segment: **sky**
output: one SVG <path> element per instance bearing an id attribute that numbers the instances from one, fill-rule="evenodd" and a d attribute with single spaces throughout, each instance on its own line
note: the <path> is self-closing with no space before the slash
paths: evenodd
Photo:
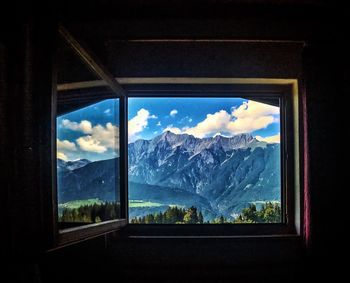
<path id="1" fill-rule="evenodd" d="M 198 138 L 211 137 L 219 134 L 225 136 L 232 136 L 243 133 L 250 133 L 259 140 L 271 143 L 279 142 L 280 125 L 279 108 L 274 106 L 250 100 L 239 98 L 173 98 L 128 98 L 128 121 L 129 143 L 141 139 L 151 139 L 168 130 L 177 134 L 190 134 Z M 118 113 L 119 103 L 118 99 L 109 99 L 61 116 L 57 118 L 57 157 L 64 160 L 75 160 L 84 158 L 94 161 L 112 158 L 119 155 L 119 120 Z"/>

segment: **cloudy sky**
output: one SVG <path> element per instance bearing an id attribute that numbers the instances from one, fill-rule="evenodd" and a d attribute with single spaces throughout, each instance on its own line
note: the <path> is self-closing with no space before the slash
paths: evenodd
<path id="1" fill-rule="evenodd" d="M 186 133 L 199 138 L 214 136 L 218 134 L 225 136 L 231 136 L 242 133 L 250 133 L 258 139 L 270 142 L 279 142 L 280 123 L 279 118 L 279 108 L 250 100 L 238 98 L 129 98 L 128 121 L 129 143 L 139 139 L 150 139 L 168 130 L 177 134 Z M 66 160 L 74 160 L 82 158 L 86 158 L 93 161 L 111 158 L 118 155 L 119 145 L 119 124 L 118 109 L 119 105 L 117 99 L 108 99 L 57 118 L 57 157 Z"/>

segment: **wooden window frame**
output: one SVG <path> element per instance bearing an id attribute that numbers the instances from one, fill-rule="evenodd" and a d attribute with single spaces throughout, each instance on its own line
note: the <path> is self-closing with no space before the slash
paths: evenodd
<path id="1" fill-rule="evenodd" d="M 127 210 L 125 206 L 125 199 L 126 197 L 124 188 L 126 183 L 125 176 L 125 157 L 126 152 L 124 148 L 125 146 L 123 137 L 120 140 L 119 172 L 120 178 L 120 190 L 119 194 L 120 200 L 120 218 L 101 222 L 99 223 L 90 223 L 83 225 L 60 229 L 58 221 L 57 181 L 57 177 L 54 183 L 55 188 L 54 193 L 55 210 L 54 213 L 56 215 L 55 220 L 56 231 L 55 231 L 57 239 L 56 245 L 64 245 L 71 242 L 74 242 L 109 232 L 118 230 L 127 224 Z M 119 99 L 119 121 L 125 120 L 125 105 L 123 97 L 117 96 L 112 92 L 106 92 L 106 89 L 95 91 L 85 90 L 85 94 L 82 98 L 81 92 L 75 93 L 62 93 L 58 95 L 56 104 L 62 104 L 78 102 L 82 102 L 88 105 L 98 102 L 105 99 Z M 122 134 L 125 129 L 125 124 L 120 123 L 119 128 L 120 136 L 125 136 L 126 133 Z M 54 176 L 57 176 L 57 156 L 54 159 L 56 171 Z M 57 125 L 55 128 L 55 136 L 56 132 Z"/>
<path id="2" fill-rule="evenodd" d="M 294 79 L 246 78 L 151 77 L 114 78 L 94 54 L 74 38 L 63 26 L 59 24 L 58 32 L 63 39 L 74 51 L 81 60 L 99 79 L 94 81 L 74 82 L 57 85 L 54 69 L 53 76 L 52 108 L 51 119 L 51 159 L 52 191 L 48 194 L 49 204 L 49 213 L 52 220 L 49 224 L 52 232 L 49 239 L 50 247 L 55 248 L 119 230 L 118 236 L 133 237 L 254 237 L 285 237 L 302 235 L 302 182 L 300 178 L 302 170 L 303 148 L 300 144 L 303 139 L 301 107 L 298 92 L 298 81 Z M 189 93 L 188 97 L 215 97 L 215 94 L 244 97 L 278 97 L 282 103 L 281 114 L 283 128 L 281 130 L 281 153 L 283 177 L 282 182 L 282 201 L 286 209 L 283 223 L 269 224 L 217 224 L 175 225 L 166 224 L 156 225 L 128 224 L 128 131 L 127 127 L 128 115 L 128 97 L 143 96 L 160 97 L 166 93 L 166 96 L 183 97 Z M 57 179 L 56 152 L 56 113 L 58 100 L 96 101 L 109 98 L 119 98 L 120 132 L 120 193 L 121 219 L 113 220 L 60 230 L 58 228 Z"/>
<path id="3" fill-rule="evenodd" d="M 282 223 L 236 224 L 188 224 L 184 225 L 164 224 L 128 224 L 122 233 L 129 237 L 247 237 L 301 235 L 301 207 L 300 199 L 301 193 L 299 176 L 300 172 L 299 163 L 300 158 L 299 145 L 299 117 L 298 84 L 296 79 L 236 78 L 180 78 L 117 78 L 127 91 L 127 97 L 196 97 L 221 97 L 266 98 L 279 98 L 281 105 L 281 141 L 281 191 L 282 204 L 283 210 Z"/>
<path id="4" fill-rule="evenodd" d="M 128 179 L 125 179 L 126 173 L 127 144 L 124 143 L 125 139 L 120 138 L 120 154 L 119 158 L 120 172 L 120 219 L 111 220 L 98 223 L 94 223 L 60 230 L 58 225 L 57 170 L 57 159 L 56 152 L 57 148 L 56 139 L 57 134 L 56 131 L 57 127 L 56 122 L 58 101 L 64 102 L 67 101 L 78 101 L 85 100 L 85 102 L 100 100 L 110 98 L 119 98 L 119 120 L 124 122 L 127 117 L 125 91 L 93 53 L 85 46 L 82 46 L 70 33 L 63 25 L 58 25 L 58 34 L 65 42 L 75 52 L 78 57 L 104 84 L 103 90 L 97 88 L 93 88 L 88 91 L 84 88 L 84 96 L 79 92 L 80 88 L 76 88 L 72 91 L 61 90 L 57 83 L 55 69 L 53 75 L 53 85 L 51 125 L 51 140 L 52 148 L 51 152 L 52 168 L 51 172 L 52 176 L 51 208 L 52 222 L 52 233 L 49 240 L 49 248 L 62 246 L 101 235 L 118 230 L 127 224 L 127 208 L 124 203 L 127 198 L 124 189 Z M 120 123 L 119 128 L 119 135 L 122 137 L 127 136 L 127 128 L 124 123 Z"/>
<path id="5" fill-rule="evenodd" d="M 120 165 L 121 183 L 120 187 L 121 193 L 121 201 L 122 219 L 115 220 L 66 229 L 62 231 L 57 231 L 57 221 L 55 225 L 57 238 L 56 245 L 63 245 L 119 230 L 124 227 L 117 235 L 134 238 L 142 237 L 234 237 L 281 237 L 302 235 L 301 184 L 300 178 L 302 154 L 300 150 L 301 116 L 298 92 L 298 83 L 296 79 L 237 78 L 172 78 L 114 78 L 125 89 L 125 95 L 119 96 L 120 102 L 120 136 L 121 150 Z M 166 93 L 166 97 L 208 97 L 215 97 L 219 92 L 221 97 L 279 97 L 281 104 L 281 116 L 283 128 L 281 130 L 281 155 L 283 176 L 282 181 L 282 201 L 286 209 L 283 223 L 269 224 L 197 224 L 193 225 L 155 224 L 128 224 L 128 175 L 127 152 L 128 137 L 127 130 L 127 97 L 160 97 Z M 108 86 L 105 80 L 96 80 L 98 81 L 78 82 L 58 85 L 57 90 L 71 96 L 79 90 L 77 98 L 83 95 L 85 99 L 94 98 L 117 98 L 114 91 L 96 92 L 90 90 Z M 57 219 L 57 202 L 53 202 L 55 213 Z M 55 163 L 52 168 L 57 168 Z M 55 186 L 53 191 L 57 192 Z"/>

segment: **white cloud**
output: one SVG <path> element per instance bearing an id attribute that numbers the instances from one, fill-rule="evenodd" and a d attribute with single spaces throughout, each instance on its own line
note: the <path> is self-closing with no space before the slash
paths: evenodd
<path id="1" fill-rule="evenodd" d="M 256 130 L 265 128 L 269 125 L 279 120 L 277 115 L 279 115 L 279 107 L 269 105 L 264 103 L 260 103 L 255 101 L 250 100 L 244 103 L 240 106 L 232 111 L 232 116 L 237 119 L 228 125 L 229 130 L 230 128 L 230 132 L 239 133 L 252 132 Z"/>
<path id="2" fill-rule="evenodd" d="M 190 117 L 188 121 L 191 122 L 194 120 L 191 118 Z"/>
<path id="3" fill-rule="evenodd" d="M 62 152 L 57 151 L 57 159 L 61 159 L 65 161 L 68 161 L 68 157 Z"/>
<path id="4" fill-rule="evenodd" d="M 172 110 L 171 110 L 169 114 L 170 114 L 171 117 L 175 117 L 175 115 L 179 112 L 175 109 L 174 109 Z"/>
<path id="5" fill-rule="evenodd" d="M 253 131 L 265 128 L 270 124 L 274 122 L 274 118 L 271 116 L 261 116 L 263 117 L 252 118 L 254 117 L 239 118 L 238 119 L 228 124 L 227 127 L 230 133 L 234 133 L 235 134 L 253 132 Z"/>
<path id="6" fill-rule="evenodd" d="M 196 137 L 202 138 L 209 135 L 212 135 L 218 132 L 227 132 L 227 126 L 230 124 L 231 120 L 231 115 L 224 110 L 221 110 L 213 114 L 207 114 L 207 118 L 200 122 L 194 127 L 188 128 L 186 131 L 186 133 L 190 134 Z"/>
<path id="7" fill-rule="evenodd" d="M 84 136 L 77 139 L 77 142 L 80 148 L 84 151 L 99 153 L 102 153 L 107 151 L 108 150 L 106 146 L 102 145 L 100 141 L 93 138 L 92 136 L 88 135 L 86 136 Z"/>
<path id="8" fill-rule="evenodd" d="M 109 108 L 105 110 L 104 113 L 108 115 L 109 114 L 111 113 L 111 109 Z"/>
<path id="9" fill-rule="evenodd" d="M 82 150 L 92 152 L 100 153 L 105 152 L 109 149 L 115 150 L 119 149 L 119 127 L 112 125 L 110 122 L 103 126 L 99 124 L 93 127 L 92 126 L 91 134 L 81 137 L 77 139 L 77 143 Z"/>
<path id="10" fill-rule="evenodd" d="M 180 134 L 182 133 L 181 129 L 177 128 L 178 127 L 173 127 L 172 123 L 171 125 L 169 125 L 162 131 L 164 132 L 169 131 L 175 134 Z"/>
<path id="11" fill-rule="evenodd" d="M 263 141 L 269 143 L 280 143 L 280 133 L 277 134 L 273 136 L 266 137 L 264 138 L 260 136 L 255 136 L 256 139 L 260 141 Z"/>
<path id="12" fill-rule="evenodd" d="M 162 125 L 160 121 L 157 123 L 157 126 L 161 126 Z"/>
<path id="13" fill-rule="evenodd" d="M 237 108 L 233 108 L 231 114 L 224 110 L 221 110 L 212 114 L 207 114 L 206 118 L 195 126 L 179 132 L 183 132 L 201 138 L 214 135 L 219 132 L 224 134 L 233 135 L 243 133 L 248 133 L 265 128 L 272 123 L 278 121 L 279 108 L 277 107 L 249 100 L 250 101 L 245 102 Z M 173 128 L 172 132 L 178 132 L 178 128 Z"/>
<path id="14" fill-rule="evenodd" d="M 57 143 L 56 141 L 57 146 L 57 150 L 60 151 L 75 151 L 77 150 L 76 146 L 74 142 L 71 142 L 67 140 L 60 141 L 62 140 L 57 139 Z"/>
<path id="15" fill-rule="evenodd" d="M 128 121 L 128 130 L 129 142 L 133 142 L 138 137 L 137 134 L 141 132 L 147 127 L 149 118 L 150 119 L 157 119 L 157 116 L 153 115 L 152 114 L 151 116 L 149 111 L 143 108 L 136 113 L 138 114 Z"/>
<path id="16" fill-rule="evenodd" d="M 77 151 L 77 148 L 75 143 L 68 140 L 62 140 L 57 139 L 56 143 L 57 147 L 57 158 L 60 159 L 67 161 L 69 159 L 68 156 L 73 152 Z"/>
<path id="17" fill-rule="evenodd" d="M 238 118 L 242 118 L 253 117 L 255 118 L 264 116 L 275 115 L 279 114 L 279 107 L 273 106 L 263 103 L 258 102 L 251 100 L 247 100 L 249 101 L 245 102 L 237 108 L 232 110 L 232 115 Z"/>
<path id="18" fill-rule="evenodd" d="M 88 120 L 83 120 L 79 123 L 75 122 L 73 122 L 67 119 L 63 119 L 62 122 L 62 126 L 65 128 L 75 131 L 80 131 L 86 134 L 90 134 L 92 131 L 92 126 L 91 122 L 87 121 Z"/>
<path id="19" fill-rule="evenodd" d="M 63 127 L 86 134 L 87 135 L 79 137 L 76 141 L 79 146 L 81 150 L 91 152 L 101 153 L 105 152 L 109 149 L 115 150 L 119 149 L 119 128 L 116 126 L 109 122 L 105 126 L 98 124 L 93 127 L 90 121 L 84 120 L 79 123 L 64 119 L 62 122 Z M 71 146 L 67 144 L 69 143 L 64 143 L 66 147 Z"/>

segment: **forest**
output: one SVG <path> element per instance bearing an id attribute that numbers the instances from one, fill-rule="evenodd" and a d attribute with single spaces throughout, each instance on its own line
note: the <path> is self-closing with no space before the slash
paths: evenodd
<path id="1" fill-rule="evenodd" d="M 197 208 L 193 206 L 187 209 L 176 207 L 178 206 L 169 207 L 164 213 L 148 214 L 142 217 L 136 217 L 130 220 L 132 224 L 226 224 L 261 223 L 277 223 L 281 222 L 281 209 L 279 203 L 266 202 L 268 203 L 263 204 L 259 210 L 255 204 L 250 204 L 249 207 L 243 209 L 236 219 L 230 220 L 221 215 L 221 216 L 210 221 L 204 221 L 202 213 Z"/>
<path id="2" fill-rule="evenodd" d="M 133 224 L 222 224 L 267 223 L 277 223 L 281 222 L 281 208 L 278 203 L 266 202 L 259 210 L 255 204 L 250 204 L 249 207 L 243 209 L 241 213 L 233 220 L 228 219 L 222 215 L 210 221 L 204 221 L 203 213 L 194 206 L 187 208 L 180 208 L 176 206 L 170 206 L 163 212 L 152 214 L 148 214 L 144 216 L 131 219 L 130 223 Z M 84 205 L 77 208 L 64 208 L 59 218 L 59 222 L 72 222 L 95 223 L 109 220 L 118 219 L 120 214 L 120 204 L 115 202 L 103 202 L 105 203 L 97 204 Z"/>
<path id="3" fill-rule="evenodd" d="M 77 208 L 64 208 L 59 216 L 59 222 L 77 222 L 90 223 L 94 223 L 111 220 L 120 218 L 120 204 L 116 202 L 105 202 L 101 203 L 98 203 L 83 205 Z"/>

